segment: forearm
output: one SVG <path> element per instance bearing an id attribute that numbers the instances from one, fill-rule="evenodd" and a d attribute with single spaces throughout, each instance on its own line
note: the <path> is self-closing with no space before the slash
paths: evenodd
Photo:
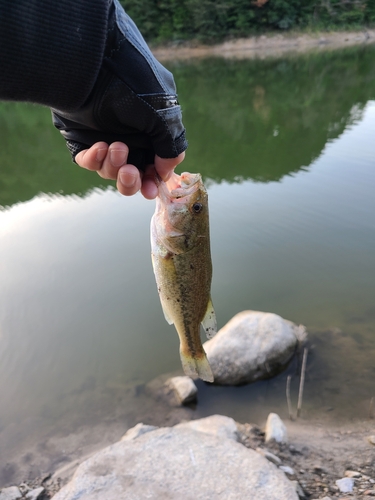
<path id="1" fill-rule="evenodd" d="M 7 100 L 27 101 L 41 104 L 51 107 L 73 111 L 82 105 L 92 90 L 102 63 L 106 41 L 109 0 L 0 0 L 0 99 Z"/>

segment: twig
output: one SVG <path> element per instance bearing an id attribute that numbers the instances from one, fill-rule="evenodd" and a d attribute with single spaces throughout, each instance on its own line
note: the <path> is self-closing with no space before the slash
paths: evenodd
<path id="1" fill-rule="evenodd" d="M 297 409 L 297 417 L 299 417 L 301 413 L 303 394 L 304 384 L 305 378 L 306 364 L 308 349 L 306 348 L 304 349 L 303 358 L 301 372 L 298 400 Z"/>
<path id="2" fill-rule="evenodd" d="M 292 421 L 294 420 L 293 413 L 292 404 L 291 402 L 290 391 L 291 375 L 288 375 L 286 385 L 286 395 L 288 408 L 289 416 L 290 420 Z"/>

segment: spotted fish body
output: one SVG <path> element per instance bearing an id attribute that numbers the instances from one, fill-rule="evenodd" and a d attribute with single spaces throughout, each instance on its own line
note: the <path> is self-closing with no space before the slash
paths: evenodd
<path id="1" fill-rule="evenodd" d="M 208 201 L 207 192 L 203 184 L 200 174 L 185 173 L 180 176 L 174 174 L 171 180 L 166 183 L 162 181 L 158 182 L 159 193 L 156 202 L 156 209 L 151 222 L 151 246 L 153 267 L 159 294 L 166 321 L 170 324 L 174 324 L 180 339 L 180 355 L 185 374 L 193 378 L 201 378 L 206 381 L 213 382 L 213 375 L 200 340 L 200 325 L 201 323 L 209 339 L 216 333 L 216 319 L 210 295 L 212 272 L 209 232 Z"/>

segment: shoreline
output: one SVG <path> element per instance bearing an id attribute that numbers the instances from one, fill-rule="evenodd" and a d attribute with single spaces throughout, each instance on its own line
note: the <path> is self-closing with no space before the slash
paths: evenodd
<path id="1" fill-rule="evenodd" d="M 375 28 L 370 30 L 333 32 L 301 33 L 272 34 L 256 36 L 227 41 L 214 45 L 199 44 L 195 42 L 188 42 L 178 45 L 151 46 L 152 52 L 159 61 L 177 60 L 184 60 L 208 57 L 238 58 L 242 59 L 253 58 L 276 57 L 290 53 L 306 53 L 312 51 L 319 51 L 333 50 L 360 45 L 369 45 L 375 43 Z"/>
<path id="2" fill-rule="evenodd" d="M 69 413 L 64 415 L 64 428 L 57 433 L 47 429 L 32 446 L 24 444 L 17 455 L 7 458 L 9 472 L 14 468 L 17 473 L 3 482 L 0 488 L 12 487 L 37 489 L 44 488 L 44 492 L 38 500 L 48 500 L 70 481 L 79 464 L 101 450 L 119 441 L 124 434 L 138 423 L 160 427 L 170 427 L 180 423 L 204 418 L 217 412 L 200 411 L 199 394 L 197 403 L 185 406 L 172 401 L 167 393 L 162 392 L 165 381 L 172 376 L 181 376 L 180 371 L 164 374 L 141 386 L 138 380 L 125 386 L 107 388 L 105 400 L 99 399 L 91 409 L 95 417 L 88 422 Z M 250 438 L 249 447 L 255 448 L 259 445 L 282 459 L 283 464 L 295 470 L 295 478 L 303 487 L 309 498 L 316 500 L 328 495 L 329 500 L 349 499 L 336 490 L 335 481 L 343 477 L 346 470 L 353 470 L 375 481 L 374 445 L 369 442 L 369 436 L 375 436 L 375 422 L 371 415 L 367 418 L 342 418 L 333 415 L 331 411 L 304 407 L 299 418 L 293 421 L 287 418 L 287 412 L 277 403 L 264 406 L 262 419 L 235 419 L 239 429 L 257 428 L 256 434 L 262 440 L 255 446 Z M 268 412 L 277 412 L 286 426 L 289 440 L 286 447 L 266 445 L 262 438 Z M 102 409 L 113 399 L 119 402 L 109 415 Z M 358 488 L 354 492 L 360 494 L 354 498 L 370 499 L 364 492 L 372 488 L 370 484 L 360 492 Z M 93 398 L 90 392 L 87 399 Z M 227 416 L 227 412 L 219 412 Z"/>

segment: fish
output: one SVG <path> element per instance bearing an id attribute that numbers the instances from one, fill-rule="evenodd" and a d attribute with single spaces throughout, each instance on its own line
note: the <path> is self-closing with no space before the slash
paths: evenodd
<path id="1" fill-rule="evenodd" d="M 214 382 L 213 374 L 201 342 L 200 331 L 201 323 L 208 339 L 212 338 L 217 331 L 216 317 L 211 297 L 212 266 L 210 248 L 208 195 L 199 173 L 194 174 L 186 172 L 180 175 L 173 173 L 171 178 L 166 183 L 157 177 L 158 193 L 155 210 L 151 222 L 151 252 L 153 268 L 160 300 L 166 321 L 170 324 L 174 324 L 180 339 L 180 357 L 185 374 L 194 379 L 199 378 L 208 382 Z"/>

